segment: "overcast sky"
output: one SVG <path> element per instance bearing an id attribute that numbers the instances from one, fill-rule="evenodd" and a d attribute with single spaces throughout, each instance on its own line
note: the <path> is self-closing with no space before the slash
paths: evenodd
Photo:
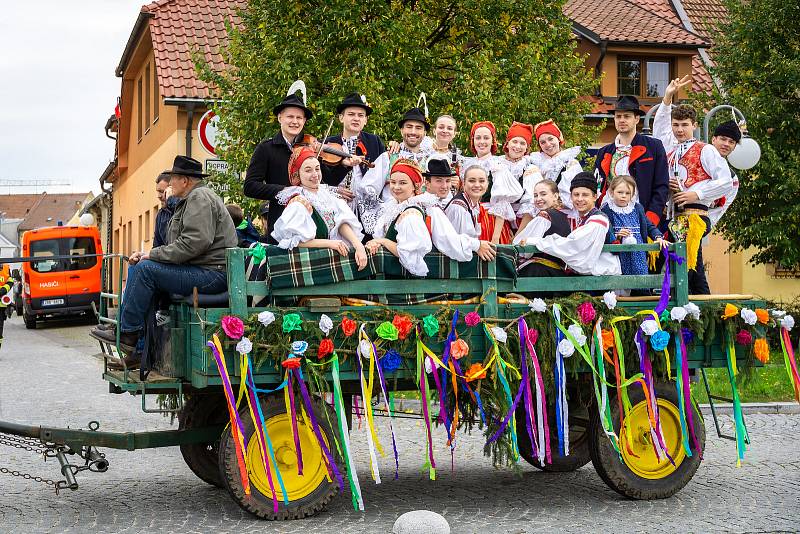
<path id="1" fill-rule="evenodd" d="M 115 70 L 141 6 L 149 2 L 141 0 L 85 0 L 78 2 L 63 0 L 30 0 L 26 2 L 6 2 L 0 20 L 0 180 L 11 179 L 48 179 L 71 182 L 71 186 L 39 188 L 52 192 L 99 192 L 99 176 L 113 157 L 114 143 L 105 136 L 103 126 L 114 109 L 120 86 L 120 79 L 115 76 Z M 0 194 L 37 192 L 30 188 L 12 188 L 0 185 Z"/>

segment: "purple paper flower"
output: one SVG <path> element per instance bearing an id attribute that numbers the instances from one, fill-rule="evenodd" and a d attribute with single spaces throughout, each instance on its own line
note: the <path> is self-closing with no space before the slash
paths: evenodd
<path id="1" fill-rule="evenodd" d="M 394 371 L 400 367 L 402 362 L 402 357 L 394 350 L 388 350 L 384 355 L 379 361 L 382 369 L 386 372 L 390 372 Z"/>
<path id="2" fill-rule="evenodd" d="M 692 331 L 688 328 L 682 328 L 681 331 L 682 335 L 684 343 L 684 344 L 688 345 L 693 342 L 695 336 L 694 335 Z"/>
<path id="3" fill-rule="evenodd" d="M 753 341 L 752 335 L 749 331 L 742 329 L 736 334 L 735 340 L 737 344 L 745 346 L 749 346 Z"/>

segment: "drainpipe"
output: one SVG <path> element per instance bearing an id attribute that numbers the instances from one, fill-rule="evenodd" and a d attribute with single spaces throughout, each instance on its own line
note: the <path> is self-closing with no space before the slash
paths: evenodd
<path id="1" fill-rule="evenodd" d="M 602 64 L 607 52 L 608 40 L 601 40 L 599 44 L 600 54 L 597 62 L 595 68 L 595 79 L 599 80 L 602 74 Z M 602 93 L 600 84 L 598 84 L 595 92 L 595 96 L 602 97 Z"/>
<path id="2" fill-rule="evenodd" d="M 195 102 L 188 102 L 185 104 L 187 112 L 186 140 L 186 148 L 185 152 L 187 157 L 192 157 L 192 140 L 193 122 L 193 118 L 195 106 Z"/>

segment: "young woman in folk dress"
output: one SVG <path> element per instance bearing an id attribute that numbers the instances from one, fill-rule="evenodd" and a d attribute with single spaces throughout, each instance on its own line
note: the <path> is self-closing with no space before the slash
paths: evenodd
<path id="1" fill-rule="evenodd" d="M 345 202 L 335 194 L 335 190 L 321 183 L 322 177 L 320 163 L 314 151 L 307 147 L 296 147 L 289 161 L 289 180 L 291 185 L 276 195 L 278 202 L 287 206 L 276 222 L 272 235 L 278 242 L 278 246 L 285 249 L 302 248 L 328 248 L 336 251 L 345 256 L 349 254 L 348 243 L 355 251 L 355 258 L 359 271 L 367 266 L 366 250 L 362 242 L 363 237 L 362 228 L 356 216 Z"/>

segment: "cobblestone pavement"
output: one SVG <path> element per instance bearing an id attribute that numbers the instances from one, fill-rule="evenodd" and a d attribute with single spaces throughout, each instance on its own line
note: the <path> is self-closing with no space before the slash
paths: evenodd
<path id="1" fill-rule="evenodd" d="M 494 469 L 482 453 L 481 436 L 461 437 L 452 473 L 440 435 L 438 441 L 439 478 L 431 483 L 420 470 L 423 456 L 421 442 L 424 430 L 418 419 L 397 421 L 401 467 L 400 480 L 391 481 L 393 462 L 388 456 L 380 462 L 385 483 L 377 486 L 368 481 L 364 431 L 353 431 L 367 512 L 354 512 L 347 497 L 341 495 L 318 517 L 278 524 L 256 520 L 240 509 L 224 491 L 205 485 L 188 470 L 176 448 L 130 452 L 106 450 L 111 466 L 106 474 L 80 473 L 80 490 L 56 495 L 45 486 L 0 473 L 0 530 L 20 532 L 66 531 L 71 532 L 299 532 L 374 533 L 389 532 L 397 516 L 413 509 L 428 509 L 445 515 L 454 533 L 586 532 L 590 531 L 641 532 L 724 531 L 751 532 L 800 531 L 800 415 L 754 415 L 747 418 L 752 444 L 742 468 L 736 469 L 734 443 L 717 438 L 710 427 L 706 456 L 696 476 L 682 492 L 668 500 L 645 502 L 625 500 L 605 486 L 590 465 L 570 474 L 547 474 L 525 465 L 519 478 L 506 469 Z M 140 413 L 138 398 L 107 394 L 107 386 L 99 377 L 101 365 L 85 325 L 62 325 L 26 331 L 19 317 L 6 322 L 5 339 L 0 355 L 0 419 L 33 424 L 84 426 L 92 419 L 100 420 L 103 430 L 166 429 L 170 422 L 160 416 Z M 29 452 L 1 447 L 0 465 L 55 479 L 59 472 L 54 462 L 44 463 Z M 723 416 L 728 432 L 731 418 Z"/>

